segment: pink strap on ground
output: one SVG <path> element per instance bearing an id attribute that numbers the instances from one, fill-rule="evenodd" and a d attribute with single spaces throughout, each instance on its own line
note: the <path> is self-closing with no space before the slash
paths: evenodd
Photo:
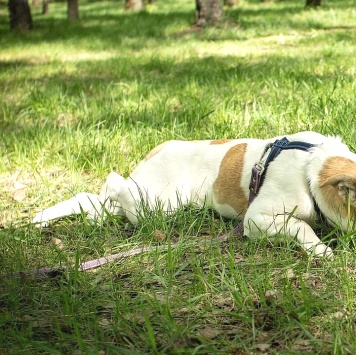
<path id="1" fill-rule="evenodd" d="M 118 253 L 81 263 L 78 268 L 79 271 L 85 271 L 93 269 L 100 267 L 117 259 L 121 259 L 144 253 L 144 252 L 153 251 L 158 247 L 154 246 L 152 247 L 141 247 L 129 250 L 125 252 Z M 28 270 L 16 272 L 5 274 L 0 275 L 0 277 L 11 277 L 26 278 L 27 276 L 31 276 L 36 279 L 44 279 L 50 277 L 54 277 L 62 272 L 67 269 L 64 267 L 48 267 L 34 270 Z M 222 235 L 215 239 L 216 240 L 222 242 L 226 241 L 231 234 L 227 233 Z M 168 245 L 160 250 L 167 250 L 169 246 Z M 170 247 L 175 247 L 178 243 L 173 243 Z"/>

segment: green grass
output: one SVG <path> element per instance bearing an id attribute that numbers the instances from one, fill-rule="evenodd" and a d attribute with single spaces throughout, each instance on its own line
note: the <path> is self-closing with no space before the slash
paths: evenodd
<path id="1" fill-rule="evenodd" d="M 143 353 L 246 354 L 257 353 L 280 354 L 352 354 L 356 353 L 355 326 L 355 280 L 354 231 L 347 234 L 322 232 L 333 245 L 336 257 L 331 261 L 312 261 L 292 241 L 276 247 L 265 240 L 253 241 L 234 239 L 220 245 L 211 239 L 233 228 L 234 221 L 223 220 L 211 210 L 181 209 L 173 216 L 163 216 L 158 210 L 135 229 L 121 218 L 111 218 L 101 226 L 90 226 L 82 216 L 62 220 L 41 231 L 27 224 L 36 212 L 80 191 L 97 192 L 111 169 L 127 175 L 150 148 L 167 139 L 190 139 L 248 137 L 268 137 L 307 129 L 340 136 L 356 151 L 355 100 L 355 68 L 356 12 L 351 0 L 325 1 L 320 10 L 304 10 L 304 1 L 284 1 L 266 4 L 245 0 L 239 7 L 225 10 L 225 21 L 216 28 L 194 29 L 194 0 L 159 1 L 142 13 L 126 13 L 121 1 L 80 2 L 80 22 L 67 23 L 65 2 L 50 3 L 50 15 L 42 16 L 39 8 L 32 8 L 35 30 L 24 35 L 9 33 L 6 1 L 0 1 L 0 201 L 0 256 L 1 274 L 48 266 L 69 266 L 68 272 L 51 280 L 38 282 L 29 278 L 0 277 L 0 354 L 40 353 L 131 354 Z M 142 245 L 157 245 L 156 251 L 117 262 L 92 272 L 78 273 L 72 264 Z M 171 243 L 179 243 L 175 248 L 162 249 Z"/>

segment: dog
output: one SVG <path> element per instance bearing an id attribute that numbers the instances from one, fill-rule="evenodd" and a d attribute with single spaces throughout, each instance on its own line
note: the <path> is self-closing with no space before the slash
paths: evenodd
<path id="1" fill-rule="evenodd" d="M 80 193 L 37 214 L 32 222 L 39 226 L 46 226 L 50 220 L 86 211 L 90 220 L 99 221 L 107 213 L 126 216 L 133 224 L 137 224 L 144 208 L 153 209 L 158 206 L 168 213 L 172 212 L 182 205 L 192 204 L 211 207 L 224 217 L 240 219 L 244 235 L 254 238 L 282 236 L 284 238 L 296 238 L 302 248 L 308 253 L 318 257 L 331 257 L 333 253 L 331 248 L 322 243 L 312 228 L 318 220 L 322 219 L 332 226 L 338 226 L 345 232 L 354 227 L 356 219 L 356 155 L 337 137 L 325 136 L 315 132 L 306 131 L 286 136 L 283 140 L 296 144 L 302 144 L 303 148 L 280 149 L 277 156 L 266 165 L 275 143 L 284 137 L 276 137 L 264 140 L 253 138 L 192 141 L 168 141 L 159 145 L 149 152 L 127 179 L 114 172 L 110 173 L 99 195 L 87 193 Z M 261 184 L 255 188 L 256 176 Z"/>

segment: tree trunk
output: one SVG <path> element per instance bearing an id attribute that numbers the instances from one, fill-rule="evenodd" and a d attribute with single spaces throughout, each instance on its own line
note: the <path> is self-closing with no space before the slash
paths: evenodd
<path id="1" fill-rule="evenodd" d="M 321 6 L 321 0 L 306 0 L 306 7 L 316 7 Z"/>
<path id="2" fill-rule="evenodd" d="M 49 10 L 49 0 L 42 0 L 42 14 L 48 14 Z"/>
<path id="3" fill-rule="evenodd" d="M 221 19 L 222 15 L 222 6 L 220 2 L 220 0 L 196 0 L 196 19 L 195 24 L 198 26 L 202 26 L 206 24 L 214 24 L 218 23 Z"/>
<path id="4" fill-rule="evenodd" d="M 79 0 L 68 0 L 68 5 L 67 16 L 69 21 L 74 21 L 78 19 L 79 19 L 78 1 Z"/>
<path id="5" fill-rule="evenodd" d="M 125 0 L 125 9 L 127 10 L 138 11 L 143 10 L 144 6 L 143 0 Z"/>
<path id="6" fill-rule="evenodd" d="M 224 0 L 224 6 L 231 7 L 232 7 L 238 4 L 239 2 L 239 0 Z"/>
<path id="7" fill-rule="evenodd" d="M 31 13 L 29 5 L 27 0 L 9 0 L 8 4 L 10 20 L 10 30 L 15 31 L 24 32 L 33 29 L 33 25 Z"/>

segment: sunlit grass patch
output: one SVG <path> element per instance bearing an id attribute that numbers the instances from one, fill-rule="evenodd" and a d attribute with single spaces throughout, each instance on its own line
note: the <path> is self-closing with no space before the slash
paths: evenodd
<path id="1" fill-rule="evenodd" d="M 310 260 L 293 240 L 274 245 L 264 239 L 253 241 L 231 237 L 228 242 L 218 243 L 215 238 L 232 229 L 236 222 L 224 220 L 209 209 L 181 208 L 175 214 L 165 215 L 160 210 L 146 214 L 138 227 L 134 227 L 121 217 L 110 217 L 101 225 L 92 225 L 82 216 L 60 219 L 42 231 L 27 224 L 37 211 L 82 191 L 98 192 L 107 174 L 114 169 L 126 177 L 151 148 L 165 140 L 248 137 L 262 138 L 305 130 L 315 130 L 325 134 L 339 134 L 355 151 L 355 12 L 352 1 L 324 2 L 319 10 L 305 10 L 302 1 L 265 3 L 244 0 L 237 8 L 225 9 L 225 22 L 213 28 L 194 28 L 194 0 L 157 2 L 140 13 L 125 13 L 122 2 L 105 1 L 80 3 L 80 22 L 68 23 L 66 19 L 66 3 L 52 2 L 48 16 L 40 15 L 41 8 L 32 8 L 35 30 L 24 35 L 8 33 L 6 2 L 0 4 L 0 42 L 0 185 L 0 264 L 2 268 L 0 284 L 0 352 L 59 353 L 252 353 L 354 353 L 356 348 L 354 333 L 355 306 L 354 233 L 321 233 L 334 243 L 335 257 L 331 262 Z M 152 246 L 152 251 L 118 261 L 95 271 L 80 274 L 74 266 L 82 262 L 141 246 Z M 13 271 L 61 265 L 67 270 L 51 279 L 39 282 L 25 276 L 16 278 L 9 276 Z"/>

